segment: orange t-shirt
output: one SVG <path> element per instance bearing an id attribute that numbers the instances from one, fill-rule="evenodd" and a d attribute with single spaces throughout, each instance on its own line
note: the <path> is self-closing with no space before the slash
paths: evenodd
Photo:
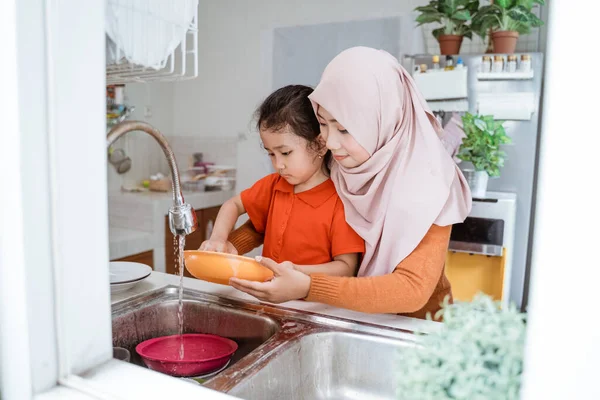
<path id="1" fill-rule="evenodd" d="M 257 231 L 264 234 L 263 256 L 270 258 L 277 262 L 290 261 L 296 264 L 307 265 L 331 262 L 335 256 L 351 253 L 364 253 L 365 247 L 364 240 L 346 223 L 343 205 L 330 179 L 307 191 L 295 194 L 293 186 L 277 174 L 271 174 L 258 181 L 250 188 L 241 192 L 241 200 L 252 223 Z"/>

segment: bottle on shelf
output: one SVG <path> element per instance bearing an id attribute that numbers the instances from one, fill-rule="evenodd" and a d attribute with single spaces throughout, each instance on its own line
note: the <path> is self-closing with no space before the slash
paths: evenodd
<path id="1" fill-rule="evenodd" d="M 447 55 L 446 58 L 446 64 L 444 69 L 445 71 L 449 71 L 454 70 L 454 61 L 452 57 L 453 56 Z"/>
<path id="2" fill-rule="evenodd" d="M 507 69 L 506 67 L 507 72 L 512 73 L 516 72 L 517 68 L 517 56 L 515 55 L 509 55 L 507 61 Z"/>
<path id="3" fill-rule="evenodd" d="M 434 55 L 432 58 L 432 64 L 433 62 L 432 68 L 434 71 L 438 71 L 440 70 L 440 66 L 439 55 Z"/>
<path id="4" fill-rule="evenodd" d="M 503 72 L 504 68 L 504 57 L 500 55 L 496 55 L 495 57 L 494 55 L 494 61 L 492 67 L 492 72 L 496 73 L 499 72 Z"/>
<path id="5" fill-rule="evenodd" d="M 491 72 L 492 65 L 491 58 L 490 56 L 484 55 L 482 58 L 480 72 L 484 73 L 488 73 Z"/>

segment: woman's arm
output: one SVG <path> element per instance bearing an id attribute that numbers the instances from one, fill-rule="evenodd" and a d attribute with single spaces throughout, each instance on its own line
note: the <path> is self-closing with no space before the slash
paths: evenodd
<path id="1" fill-rule="evenodd" d="M 374 277 L 344 278 L 336 278 L 323 275 L 312 275 L 310 289 L 306 300 L 318 302 L 363 312 L 376 313 L 411 313 L 421 310 L 429 301 L 441 277 L 445 263 L 451 230 L 451 226 L 442 227 L 433 225 L 415 250 L 398 265 L 393 273 Z"/>
<path id="2" fill-rule="evenodd" d="M 246 254 L 264 243 L 264 235 L 257 232 L 250 220 L 248 221 L 229 234 L 229 241 L 235 248 L 239 254 Z"/>
<path id="3" fill-rule="evenodd" d="M 231 285 L 264 301 L 277 303 L 302 298 L 335 306 L 370 313 L 411 313 L 421 310 L 429 302 L 442 275 L 450 236 L 451 226 L 441 227 L 433 224 L 429 231 L 414 251 L 397 266 L 393 273 L 375 277 L 334 277 L 316 274 L 306 279 L 306 275 L 294 270 L 289 262 L 278 264 L 266 258 L 260 260 L 261 264 L 273 270 L 275 276 L 273 280 L 264 283 L 246 281 L 234 278 L 230 280 Z"/>

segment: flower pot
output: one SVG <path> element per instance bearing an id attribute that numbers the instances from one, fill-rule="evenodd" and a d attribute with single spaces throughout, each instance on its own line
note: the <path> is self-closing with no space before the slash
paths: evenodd
<path id="1" fill-rule="evenodd" d="M 457 35 L 439 35 L 438 40 L 440 47 L 440 51 L 442 55 L 455 55 L 459 54 L 461 45 L 462 44 L 463 36 Z"/>
<path id="2" fill-rule="evenodd" d="M 505 54 L 513 54 L 515 51 L 519 33 L 515 31 L 497 31 L 492 33 L 492 37 L 494 48 L 494 53 Z"/>
<path id="3" fill-rule="evenodd" d="M 486 171 L 477 171 L 470 169 L 462 171 L 465 177 L 469 186 L 473 198 L 484 198 L 486 194 L 489 177 Z"/>

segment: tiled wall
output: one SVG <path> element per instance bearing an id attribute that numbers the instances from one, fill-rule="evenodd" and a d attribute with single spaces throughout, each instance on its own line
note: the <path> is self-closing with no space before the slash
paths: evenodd
<path id="1" fill-rule="evenodd" d="M 127 186 L 136 186 L 144 179 L 148 179 L 150 175 L 159 172 L 167 175 L 169 171 L 166 159 L 156 142 L 150 137 L 140 132 L 132 132 L 118 142 L 116 146 L 124 149 L 132 160 L 132 169 L 124 174 L 118 175 L 112 165 L 108 166 L 108 172 L 109 192 L 119 191 L 122 185 Z M 238 139 L 234 137 L 201 137 L 173 136 L 165 135 L 174 153 L 181 173 L 191 166 L 192 154 L 202 152 L 204 161 L 221 165 L 236 166 L 237 160 Z"/>
<path id="2" fill-rule="evenodd" d="M 203 153 L 203 161 L 210 162 L 220 165 L 236 166 L 237 160 L 237 147 L 238 139 L 235 137 L 209 137 L 199 136 L 195 137 L 183 136 L 168 136 L 168 140 L 172 148 L 178 163 L 178 166 L 182 171 L 191 166 L 193 153 Z"/>

